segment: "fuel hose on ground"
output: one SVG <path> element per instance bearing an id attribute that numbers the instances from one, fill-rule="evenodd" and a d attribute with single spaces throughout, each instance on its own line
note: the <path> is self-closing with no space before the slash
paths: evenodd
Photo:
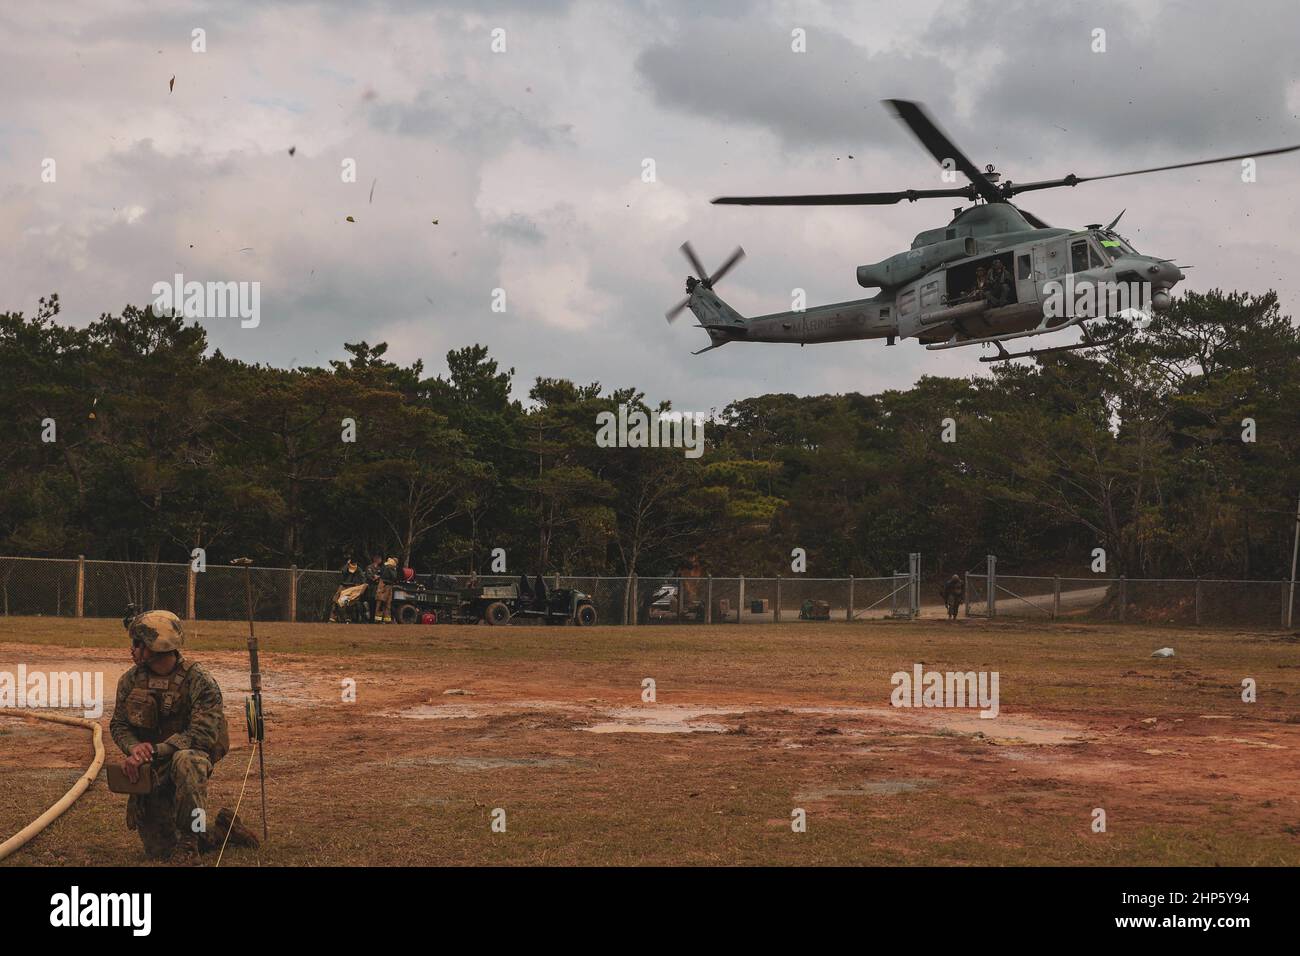
<path id="1" fill-rule="evenodd" d="M 29 709 L 0 708 L 0 716 L 42 720 L 90 729 L 95 752 L 95 756 L 87 770 L 61 798 L 38 817 L 16 834 L 0 844 L 0 859 L 4 859 L 23 846 L 42 831 L 72 805 L 98 775 L 105 758 L 101 726 L 97 721 L 55 713 L 42 713 Z"/>

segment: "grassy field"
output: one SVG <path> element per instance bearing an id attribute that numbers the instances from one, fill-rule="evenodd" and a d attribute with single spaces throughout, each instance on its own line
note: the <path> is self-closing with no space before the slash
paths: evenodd
<path id="1" fill-rule="evenodd" d="M 399 627 L 259 624 L 266 692 L 269 843 L 260 850 L 228 851 L 222 865 L 555 864 L 841 864 L 1296 865 L 1300 858 L 1300 637 L 1281 632 L 959 621 L 574 628 Z M 90 762 L 89 734 L 68 727 L 3 717 L 0 730 L 0 840 L 19 829 L 65 791 Z M 0 622 L 0 671 L 102 670 L 107 698 L 129 662 L 120 622 L 8 618 Z M 124 826 L 124 798 L 108 792 L 101 777 L 67 814 L 2 865 L 133 864 L 144 862 L 138 839 Z M 198 623 L 190 635 L 190 656 L 209 665 L 224 688 L 235 747 L 213 776 L 210 811 L 235 804 L 250 752 L 243 739 L 242 700 L 248 688 L 245 623 Z M 893 709 L 890 675 L 922 663 L 927 670 L 998 671 L 1000 715 L 984 721 L 974 709 Z M 259 823 L 255 768 L 241 814 Z M 1258 701 L 1242 702 L 1244 678 L 1257 682 Z M 796 808 L 806 813 L 806 833 L 790 827 Z M 1096 808 L 1106 811 L 1106 832 L 1092 831 Z M 642 701 L 644 679 L 655 681 L 655 702 Z M 1178 656 L 1153 660 L 1151 651 L 1168 644 Z M 496 810 L 504 811 L 505 833 L 491 828 Z M 353 680 L 357 700 L 343 701 L 343 686 Z"/>

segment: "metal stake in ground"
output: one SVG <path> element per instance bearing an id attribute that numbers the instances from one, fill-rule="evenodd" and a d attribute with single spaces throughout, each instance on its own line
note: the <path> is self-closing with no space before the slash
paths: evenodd
<path id="1" fill-rule="evenodd" d="M 264 728 L 258 648 L 253 621 L 254 613 L 251 578 L 252 559 L 238 558 L 231 561 L 231 565 L 242 566 L 245 571 L 246 598 L 249 633 L 247 645 L 250 659 L 250 682 L 251 696 L 246 699 L 245 714 L 250 743 L 254 743 L 257 748 L 261 789 L 263 831 L 265 840 L 269 835 L 267 822 L 264 753 Z"/>

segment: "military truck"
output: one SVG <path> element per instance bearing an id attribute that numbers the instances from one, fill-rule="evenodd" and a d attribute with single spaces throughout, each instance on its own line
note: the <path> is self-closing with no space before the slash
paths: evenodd
<path id="1" fill-rule="evenodd" d="M 421 623 L 427 613 L 433 615 L 432 623 L 444 624 L 453 622 L 459 614 L 462 601 L 461 591 L 455 579 L 447 575 L 434 574 L 421 577 L 417 574 L 412 581 L 403 581 L 394 585 L 391 611 L 393 620 L 401 624 Z"/>
<path id="2" fill-rule="evenodd" d="M 507 624 L 513 621 L 540 621 L 550 625 L 575 624 L 581 626 L 591 626 L 597 622 L 597 613 L 591 596 L 574 588 L 548 588 L 540 575 L 531 586 L 525 576 L 521 576 L 519 584 L 484 586 L 467 589 L 463 592 L 460 607 L 455 620 L 466 623 L 485 623 L 495 626 Z"/>

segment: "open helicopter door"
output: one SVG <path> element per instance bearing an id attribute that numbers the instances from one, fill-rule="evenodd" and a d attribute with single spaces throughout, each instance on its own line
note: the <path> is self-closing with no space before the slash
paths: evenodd
<path id="1" fill-rule="evenodd" d="M 1019 303 L 1030 303 L 1037 302 L 1039 298 L 1033 259 L 1034 247 L 1030 247 L 1015 251 L 1013 271 L 1016 293 L 1016 298 Z"/>

